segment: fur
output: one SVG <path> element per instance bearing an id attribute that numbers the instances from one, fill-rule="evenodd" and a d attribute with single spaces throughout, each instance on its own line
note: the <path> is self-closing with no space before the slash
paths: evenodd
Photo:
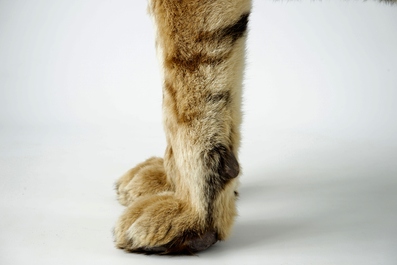
<path id="1" fill-rule="evenodd" d="M 156 32 L 156 47 L 164 79 L 163 90 L 163 122 L 168 145 L 163 160 L 159 158 L 151 158 L 132 169 L 119 179 L 117 186 L 120 203 L 128 207 L 117 223 L 115 229 L 116 245 L 129 251 L 171 253 L 185 252 L 189 253 L 205 249 L 218 240 L 225 240 L 230 234 L 236 212 L 235 205 L 235 193 L 238 183 L 237 178 L 240 172 L 238 161 L 238 151 L 240 138 L 239 131 L 241 120 L 241 93 L 247 25 L 251 6 L 251 0 L 188 1 L 154 0 L 149 3 L 148 10 L 154 20 Z"/>
<path id="2" fill-rule="evenodd" d="M 226 240 L 230 234 L 236 213 L 235 203 L 240 169 L 238 161 L 238 152 L 240 140 L 241 108 L 241 95 L 247 25 L 251 8 L 251 0 L 150 0 L 148 10 L 153 19 L 156 33 L 156 47 L 163 78 L 163 121 L 167 142 L 164 159 L 152 157 L 129 171 L 118 180 L 116 186 L 119 202 L 127 207 L 117 222 L 114 230 L 116 246 L 132 252 L 157 253 L 161 254 L 176 253 L 191 253 L 208 248 L 218 240 Z"/>

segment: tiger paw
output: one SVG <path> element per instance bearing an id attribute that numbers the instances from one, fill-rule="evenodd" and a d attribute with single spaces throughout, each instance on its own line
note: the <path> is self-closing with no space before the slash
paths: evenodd
<path id="1" fill-rule="evenodd" d="M 162 158 L 152 157 L 143 162 L 139 164 L 135 167 L 131 169 L 121 177 L 119 179 L 116 183 L 116 189 L 118 196 L 118 200 L 122 205 L 127 206 L 139 197 L 147 195 L 151 195 L 156 194 L 163 192 L 172 190 L 171 184 L 167 181 L 167 177 L 165 172 Z"/>
<path id="2" fill-rule="evenodd" d="M 175 198 L 172 192 L 168 192 L 161 195 L 157 195 L 142 197 L 131 203 L 121 216 L 116 224 L 114 231 L 116 246 L 130 252 L 141 252 L 149 254 L 190 254 L 206 249 L 218 241 L 217 234 L 214 230 L 206 228 L 204 224 L 200 223 L 194 211 L 184 202 Z"/>

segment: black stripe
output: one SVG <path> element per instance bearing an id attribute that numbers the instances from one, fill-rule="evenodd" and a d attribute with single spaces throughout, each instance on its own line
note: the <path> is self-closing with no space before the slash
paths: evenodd
<path id="1" fill-rule="evenodd" d="M 232 179 L 238 176 L 239 172 L 239 165 L 237 160 L 233 152 L 221 144 L 219 144 L 214 146 L 211 150 L 203 153 L 203 160 L 207 168 L 209 173 L 206 177 L 206 189 L 205 194 L 208 204 L 208 219 L 210 226 L 213 222 L 212 218 L 214 207 L 213 203 L 218 195 L 224 188 L 227 183 Z"/>
<path id="2" fill-rule="evenodd" d="M 249 12 L 240 16 L 239 20 L 233 24 L 213 31 L 203 31 L 198 34 L 195 41 L 199 43 L 206 42 L 221 44 L 225 44 L 225 42 L 230 42 L 230 44 L 234 44 L 235 41 L 243 36 L 247 29 L 248 20 L 249 16 Z"/>
<path id="3" fill-rule="evenodd" d="M 188 72 L 192 72 L 196 71 L 201 64 L 211 65 L 212 66 L 216 66 L 223 62 L 226 57 L 227 59 L 228 52 L 227 54 L 223 54 L 217 57 L 215 56 L 209 56 L 204 53 L 195 53 L 188 55 L 190 56 L 183 55 L 178 52 L 172 57 L 168 59 L 166 59 L 166 66 L 170 68 L 177 68 L 188 71 Z"/>
<path id="4" fill-rule="evenodd" d="M 241 38 L 247 29 L 247 28 L 249 13 L 245 14 L 244 13 L 236 23 L 225 28 L 220 30 L 220 34 L 221 38 L 225 38 L 229 37 L 231 38 L 233 43 L 238 39 Z"/>
<path id="5" fill-rule="evenodd" d="M 201 64 L 216 66 L 226 60 L 229 56 L 233 45 L 237 40 L 243 36 L 247 29 L 249 13 L 240 16 L 239 20 L 233 24 L 214 31 L 205 31 L 199 32 L 193 42 L 187 41 L 178 42 L 176 52 L 165 60 L 165 66 L 172 69 L 176 68 L 183 69 L 183 71 L 193 72 L 196 71 Z M 209 43 L 214 49 L 218 49 L 219 53 L 215 56 L 206 54 L 205 49 L 201 49 L 200 47 L 206 47 Z M 181 40 L 185 38 L 177 38 Z"/>

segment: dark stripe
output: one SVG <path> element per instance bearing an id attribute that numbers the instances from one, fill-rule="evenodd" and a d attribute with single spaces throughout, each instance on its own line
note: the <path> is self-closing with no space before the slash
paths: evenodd
<path id="1" fill-rule="evenodd" d="M 178 124 L 186 123 L 190 123 L 194 121 L 199 119 L 201 115 L 200 109 L 197 108 L 199 100 L 194 98 L 192 93 L 185 88 L 186 91 L 184 91 L 185 97 L 178 95 L 177 91 L 170 82 L 165 82 L 165 89 L 170 97 L 171 97 L 172 105 Z"/>
<path id="2" fill-rule="evenodd" d="M 220 184 L 225 184 L 231 179 L 237 177 L 239 170 L 239 166 L 237 160 L 232 151 L 231 151 L 222 144 L 216 144 L 211 150 L 204 152 L 204 162 L 207 168 L 212 172 L 219 176 L 213 180 Z"/>
<path id="3" fill-rule="evenodd" d="M 168 96 L 170 97 L 172 108 L 177 119 L 178 124 L 185 123 L 189 123 L 200 118 L 201 116 L 200 111 L 196 108 L 203 103 L 212 105 L 217 111 L 222 109 L 228 106 L 232 100 L 231 98 L 230 91 L 226 91 L 211 93 L 210 91 L 205 93 L 201 97 L 205 100 L 201 103 L 195 100 L 192 100 L 198 105 L 190 106 L 188 102 L 188 97 L 191 95 L 188 93 L 187 97 L 182 99 L 178 98 L 177 91 L 170 82 L 165 82 L 164 86 Z M 180 106 L 185 106 L 181 110 Z"/>
<path id="4" fill-rule="evenodd" d="M 172 107 L 177 118 L 178 123 L 183 122 L 184 120 L 183 115 L 179 112 L 178 105 L 177 92 L 173 86 L 173 85 L 166 81 L 164 86 L 166 91 L 167 91 L 167 95 L 171 98 L 172 106 Z"/>
<path id="5" fill-rule="evenodd" d="M 209 56 L 203 53 L 198 53 L 187 56 L 181 55 L 179 52 L 173 56 L 165 61 L 165 66 L 172 69 L 177 68 L 181 69 L 183 71 L 193 72 L 197 70 L 199 66 L 203 64 L 207 65 L 216 66 L 223 62 L 227 57 L 229 53 L 216 57 L 217 56 Z"/>
<path id="6" fill-rule="evenodd" d="M 177 68 L 181 69 L 183 71 L 193 72 L 197 70 L 199 66 L 203 64 L 207 65 L 216 66 L 226 60 L 229 56 L 233 45 L 237 40 L 243 36 L 247 29 L 249 13 L 241 15 L 238 21 L 233 24 L 223 28 L 212 31 L 205 31 L 199 32 L 192 42 L 188 41 L 182 41 L 177 43 L 176 48 L 176 52 L 165 59 L 165 66 L 172 69 Z M 213 46 L 213 50 L 217 49 L 221 52 L 215 56 L 206 54 L 206 52 L 201 52 L 208 49 L 208 45 Z M 174 38 L 180 40 L 185 38 Z"/>
<path id="7" fill-rule="evenodd" d="M 173 150 L 171 145 L 169 144 L 168 143 L 164 157 L 164 162 L 167 158 L 168 160 L 172 159 L 173 155 Z"/>
<path id="8" fill-rule="evenodd" d="M 229 37 L 231 38 L 233 43 L 238 39 L 241 38 L 247 29 L 247 28 L 249 13 L 245 14 L 244 13 L 236 23 L 225 28 L 221 30 L 220 34 L 221 38 L 225 38 Z"/>
<path id="9" fill-rule="evenodd" d="M 230 91 L 224 91 L 220 92 L 217 92 L 208 94 L 206 97 L 206 102 L 210 104 L 217 104 L 222 103 L 226 106 L 227 105 L 231 102 Z"/>
<path id="10" fill-rule="evenodd" d="M 237 40 L 243 36 L 247 29 L 249 13 L 240 16 L 239 20 L 233 24 L 213 31 L 204 31 L 199 33 L 196 39 L 196 42 L 215 42 L 219 44 L 223 45 L 228 42 L 231 44 L 234 44 L 236 40 Z"/>
<path id="11" fill-rule="evenodd" d="M 209 173 L 206 177 L 206 189 L 205 194 L 208 204 L 208 219 L 210 225 L 212 225 L 213 221 L 212 217 L 214 208 L 213 204 L 216 198 L 230 180 L 238 176 L 239 172 L 239 165 L 237 160 L 235 156 L 231 150 L 227 149 L 224 145 L 218 144 L 212 149 L 203 153 L 203 160 L 207 168 Z"/>

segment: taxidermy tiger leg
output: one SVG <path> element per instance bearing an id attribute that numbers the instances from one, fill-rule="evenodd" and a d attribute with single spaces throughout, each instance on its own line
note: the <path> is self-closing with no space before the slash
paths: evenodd
<path id="1" fill-rule="evenodd" d="M 238 183 L 239 167 L 237 156 L 240 141 L 239 128 L 241 121 L 241 90 L 244 62 L 244 54 L 247 24 L 251 6 L 250 0 L 152 0 L 149 4 L 149 12 L 153 16 L 156 29 L 156 46 L 162 68 L 164 80 L 163 91 L 163 122 L 168 146 L 163 160 L 159 158 L 149 159 L 126 173 L 118 182 L 119 201 L 128 207 L 117 222 L 115 228 L 116 246 L 129 251 L 167 254 L 186 252 L 190 253 L 206 249 L 218 240 L 225 240 L 230 234 L 236 212 L 235 205 L 235 192 Z"/>

